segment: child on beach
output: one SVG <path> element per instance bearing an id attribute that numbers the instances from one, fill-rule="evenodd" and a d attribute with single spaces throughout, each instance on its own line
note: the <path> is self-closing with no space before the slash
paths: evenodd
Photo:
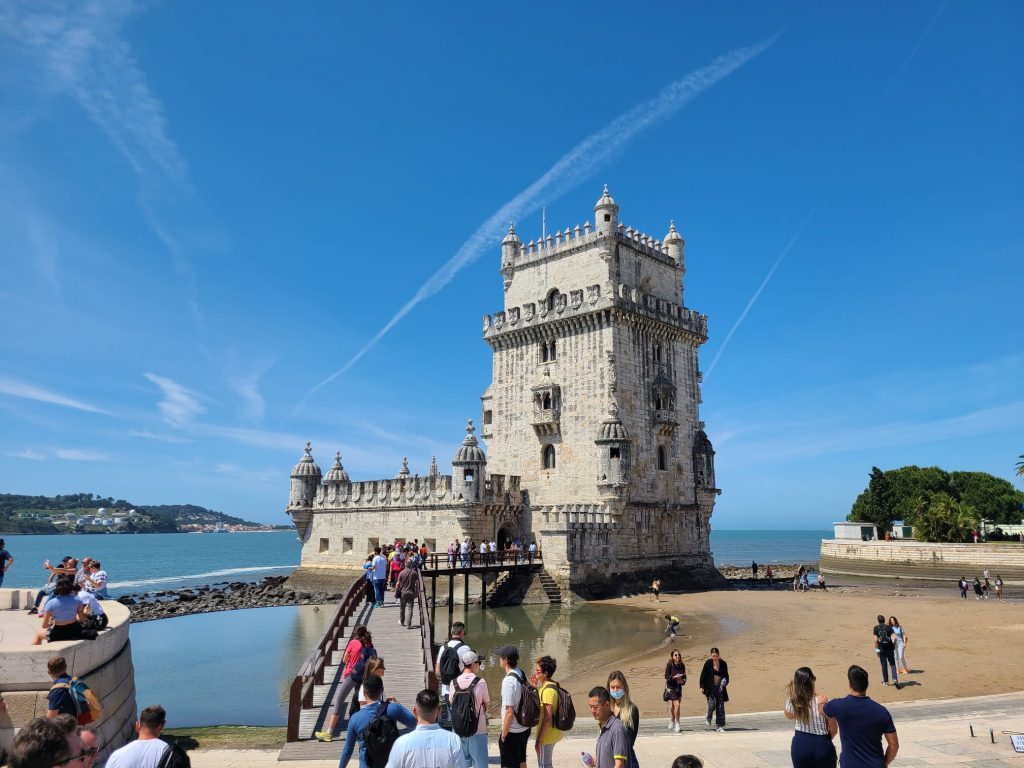
<path id="1" fill-rule="evenodd" d="M 680 621 L 678 617 L 671 615 L 665 615 L 665 618 L 668 623 L 666 634 L 673 638 L 679 635 L 677 631 Z"/>

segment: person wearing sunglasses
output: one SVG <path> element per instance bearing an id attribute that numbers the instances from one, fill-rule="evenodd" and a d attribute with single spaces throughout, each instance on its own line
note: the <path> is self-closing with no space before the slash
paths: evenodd
<path id="1" fill-rule="evenodd" d="M 70 731 L 66 722 L 62 722 L 63 718 L 36 718 L 20 730 L 14 740 L 8 759 L 8 768 L 86 768 L 92 763 L 86 762 L 94 756 L 95 752 L 85 753 L 76 722 Z"/>

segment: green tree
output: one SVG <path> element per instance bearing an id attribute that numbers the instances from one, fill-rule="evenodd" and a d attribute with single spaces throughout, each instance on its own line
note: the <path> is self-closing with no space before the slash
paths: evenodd
<path id="1" fill-rule="evenodd" d="M 1021 507 L 1024 502 L 1024 493 L 1015 489 L 1009 481 L 981 472 L 951 472 L 949 476 L 950 495 L 975 508 L 981 519 L 991 523 L 1002 524 L 1017 524 L 1021 518 Z"/>
<path id="2" fill-rule="evenodd" d="M 1024 476 L 1024 453 L 1018 457 L 1020 460 L 1016 465 L 1016 474 L 1019 476 Z"/>

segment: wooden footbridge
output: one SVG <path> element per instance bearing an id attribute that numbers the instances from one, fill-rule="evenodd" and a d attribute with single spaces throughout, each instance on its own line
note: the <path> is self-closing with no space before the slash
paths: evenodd
<path id="1" fill-rule="evenodd" d="M 373 608 L 371 584 L 361 577 L 350 586 L 327 629 L 301 666 L 290 687 L 286 743 L 278 760 L 339 760 L 347 726 L 349 702 L 345 702 L 341 718 L 331 743 L 318 742 L 315 732 L 327 729 L 334 694 L 341 683 L 342 655 L 355 627 L 363 623 L 371 633 L 378 655 L 386 661 L 385 691 L 411 709 L 415 693 L 424 688 L 439 689 L 434 667 L 437 647 L 434 641 L 438 578 L 447 577 L 448 622 L 443 628 L 446 635 L 453 616 L 456 580 L 462 576 L 463 597 L 467 610 L 470 603 L 470 580 L 479 577 L 482 585 L 479 602 L 483 610 L 503 579 L 543 569 L 540 553 L 473 553 L 464 560 L 459 554 L 453 564 L 445 554 L 428 556 L 425 566 L 419 573 L 413 629 L 406 629 L 399 622 L 399 608 L 389 593 L 383 608 Z M 430 581 L 429 597 L 426 584 Z"/>

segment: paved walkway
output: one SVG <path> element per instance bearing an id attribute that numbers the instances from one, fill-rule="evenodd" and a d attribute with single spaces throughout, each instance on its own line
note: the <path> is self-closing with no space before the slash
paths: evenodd
<path id="1" fill-rule="evenodd" d="M 1015 753 L 1005 732 L 1024 733 L 1024 692 L 985 697 L 892 705 L 901 745 L 894 767 L 943 766 L 947 768 L 1024 768 L 1024 754 Z M 644 720 L 636 749 L 642 768 L 669 768 L 676 755 L 689 753 L 702 757 L 707 768 L 768 768 L 790 766 L 789 747 L 792 731 L 780 712 L 730 716 L 726 734 L 708 731 L 701 718 L 684 718 L 682 734 L 668 733 L 666 718 Z M 277 750 L 197 750 L 191 754 L 193 768 L 277 768 Z M 580 751 L 592 752 L 597 728 L 581 711 L 576 728 L 555 748 L 554 768 L 578 768 Z M 337 768 L 337 758 L 287 763 L 295 768 Z M 496 745 L 493 732 L 490 747 L 491 765 L 498 765 Z M 996 743 L 990 743 L 989 729 L 993 730 Z M 975 737 L 970 736 L 968 724 L 973 724 Z M 528 764 L 536 765 L 532 754 Z"/>

